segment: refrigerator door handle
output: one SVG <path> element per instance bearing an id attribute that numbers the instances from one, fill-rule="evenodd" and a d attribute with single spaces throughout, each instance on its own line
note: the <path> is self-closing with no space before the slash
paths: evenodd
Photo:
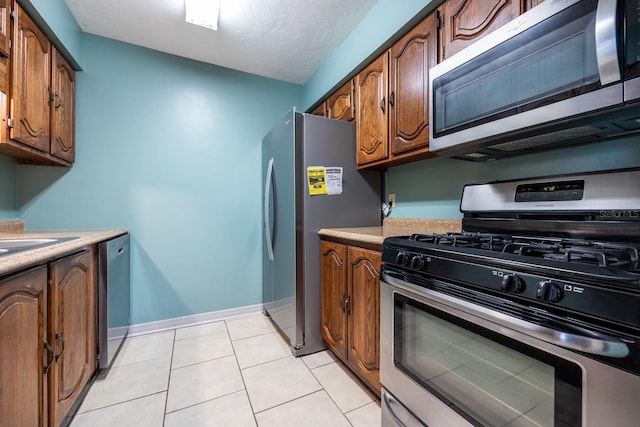
<path id="1" fill-rule="evenodd" d="M 264 197 L 264 232 L 269 259 L 274 262 L 274 255 L 270 213 L 269 205 L 270 207 L 270 193 L 273 182 L 272 177 L 273 179 L 274 158 L 270 158 L 266 174 Z"/>

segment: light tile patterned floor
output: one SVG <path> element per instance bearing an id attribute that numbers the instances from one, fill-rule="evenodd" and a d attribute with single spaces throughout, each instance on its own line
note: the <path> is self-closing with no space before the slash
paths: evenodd
<path id="1" fill-rule="evenodd" d="M 110 369 L 99 373 L 70 427 L 134 426 L 139 427 L 175 427 L 234 426 L 285 427 L 289 426 L 322 427 L 374 427 L 380 425 L 380 406 L 374 395 L 361 384 L 327 351 L 298 358 L 292 356 L 287 346 L 267 318 L 262 314 L 130 338 L 125 343 Z"/>

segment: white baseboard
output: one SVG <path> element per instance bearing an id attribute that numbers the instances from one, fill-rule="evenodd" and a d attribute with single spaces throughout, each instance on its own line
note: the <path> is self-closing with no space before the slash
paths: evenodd
<path id="1" fill-rule="evenodd" d="M 129 336 L 136 336 L 160 332 L 173 329 L 224 320 L 258 314 L 263 312 L 263 303 L 253 305 L 198 314 L 139 324 L 131 325 L 129 332 Z"/>

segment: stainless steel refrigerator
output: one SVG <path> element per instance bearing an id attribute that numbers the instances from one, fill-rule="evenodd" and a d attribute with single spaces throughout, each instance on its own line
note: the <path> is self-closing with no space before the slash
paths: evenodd
<path id="1" fill-rule="evenodd" d="M 322 228 L 373 226 L 381 226 L 381 173 L 377 171 L 357 171 L 355 161 L 355 124 L 297 112 L 294 107 L 281 119 L 264 138 L 262 146 L 263 200 L 263 293 L 264 313 L 269 316 L 289 344 L 294 355 L 299 356 L 316 352 L 325 348 L 320 331 L 320 242 L 318 230 Z M 318 167 L 342 168 L 342 178 L 325 175 L 324 188 L 330 188 L 329 192 L 337 192 L 341 184 L 343 192 L 336 194 L 314 194 L 323 191 L 322 182 L 313 181 L 314 186 L 310 187 L 309 173 L 317 172 Z"/>

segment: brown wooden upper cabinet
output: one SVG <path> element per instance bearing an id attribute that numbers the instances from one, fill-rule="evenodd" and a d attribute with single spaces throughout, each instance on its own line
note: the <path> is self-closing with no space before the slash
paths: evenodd
<path id="1" fill-rule="evenodd" d="M 396 159 L 410 150 L 412 156 L 428 152 L 429 142 L 429 69 L 437 64 L 437 22 L 435 14 L 431 14 L 390 48 L 389 82 L 389 139 L 392 159 Z"/>
<path id="2" fill-rule="evenodd" d="M 356 123 L 356 161 L 359 168 L 382 168 L 435 156 L 429 149 L 429 72 L 430 68 L 520 15 L 525 11 L 540 4 L 544 0 L 447 0 L 395 43 L 392 47 L 370 63 L 354 77 L 352 90 L 347 83 L 315 109 L 312 113 L 350 121 L 349 96 L 353 97 L 354 115 Z"/>
<path id="3" fill-rule="evenodd" d="M 355 117 L 354 92 L 353 79 L 351 79 L 328 97 L 326 100 L 314 108 L 310 113 L 312 114 L 345 121 L 352 121 Z"/>
<path id="4" fill-rule="evenodd" d="M 387 51 L 356 76 L 357 146 L 357 163 L 359 168 L 376 167 L 383 167 L 432 156 L 428 149 L 429 137 L 429 116 L 428 99 L 429 69 L 437 63 L 437 20 L 435 14 L 430 14 L 422 21 L 399 40 Z"/>
<path id="5" fill-rule="evenodd" d="M 518 0 L 448 0 L 439 7 L 438 12 L 441 21 L 440 34 L 440 60 L 446 59 L 479 39 L 512 20 L 524 12 L 524 1 Z M 531 0 L 539 4 L 542 0 Z"/>
<path id="6" fill-rule="evenodd" d="M 13 35 L 10 112 L 12 121 L 10 125 L 10 138 L 39 151 L 48 153 L 50 144 L 49 128 L 50 118 L 49 101 L 50 97 L 51 61 L 51 45 L 47 38 L 20 6 L 16 5 L 16 21 Z"/>
<path id="7" fill-rule="evenodd" d="M 11 0 L 0 0 L 0 55 L 7 57 L 10 55 L 10 10 L 8 6 L 10 1 Z"/>
<path id="8" fill-rule="evenodd" d="M 10 72 L 0 73 L 0 79 L 8 80 L 8 97 L 5 91 L 0 96 L 0 102 L 6 99 L 6 106 L 2 105 L 4 125 L 9 128 L 8 137 L 3 137 L 0 141 L 0 152 L 11 156 L 24 163 L 69 166 L 73 163 L 75 150 L 74 135 L 74 104 L 75 79 L 74 70 L 52 45 L 44 34 L 18 4 L 14 3 L 15 12 L 13 16 L 10 59 Z"/>
<path id="9" fill-rule="evenodd" d="M 356 119 L 356 161 L 359 168 L 374 164 L 378 164 L 388 158 L 388 120 L 387 91 L 388 67 L 388 52 L 386 52 L 373 61 L 355 77 Z"/>
<path id="10" fill-rule="evenodd" d="M 52 60 L 52 79 L 53 101 L 51 108 L 51 150 L 50 154 L 71 163 L 75 161 L 75 143 L 74 139 L 75 119 L 75 72 L 68 63 L 57 50 L 53 49 Z"/>
<path id="11" fill-rule="evenodd" d="M 353 80 L 350 80 L 346 83 L 329 97 L 326 102 L 326 117 L 340 120 L 349 121 L 354 120 L 355 116 L 354 95 L 354 91 Z"/>
<path id="12" fill-rule="evenodd" d="M 309 112 L 311 114 L 321 116 L 326 116 L 326 102 L 323 102 Z"/>

